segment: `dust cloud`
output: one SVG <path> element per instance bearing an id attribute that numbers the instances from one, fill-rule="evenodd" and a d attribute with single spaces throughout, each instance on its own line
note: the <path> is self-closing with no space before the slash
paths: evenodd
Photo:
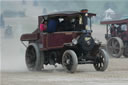
<path id="1" fill-rule="evenodd" d="M 32 17 L 16 17 L 14 18 L 4 18 L 7 25 L 3 28 L 0 29 L 1 33 L 0 40 L 1 38 L 0 42 L 1 40 L 0 46 L 1 50 L 0 48 L 1 56 L 0 55 L 1 59 L 1 66 L 0 70 L 5 72 L 6 71 L 13 71 L 11 72 L 20 71 L 28 71 L 25 64 L 25 55 L 26 47 L 24 47 L 24 44 L 23 46 L 20 40 L 21 35 L 25 33 L 30 33 L 36 29 L 37 27 L 37 23 L 36 25 L 37 19 L 36 21 L 37 17 L 36 19 Z M 7 30 L 8 28 L 9 25 L 11 27 L 8 29 L 12 29 L 11 30 Z"/>
<path id="2" fill-rule="evenodd" d="M 4 71 L 26 71 L 25 61 L 24 57 L 25 59 L 24 55 L 25 57 L 25 47 L 21 46 L 21 44 L 19 38 L 20 37 L 16 37 L 14 36 L 10 38 L 2 38 L 1 41 L 2 42 L 1 47 L 1 70 Z"/>

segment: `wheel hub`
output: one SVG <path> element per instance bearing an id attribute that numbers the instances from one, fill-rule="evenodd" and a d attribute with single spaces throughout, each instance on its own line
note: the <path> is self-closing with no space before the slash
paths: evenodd
<path id="1" fill-rule="evenodd" d="M 66 64 L 70 64 L 70 59 L 67 59 L 66 62 Z"/>

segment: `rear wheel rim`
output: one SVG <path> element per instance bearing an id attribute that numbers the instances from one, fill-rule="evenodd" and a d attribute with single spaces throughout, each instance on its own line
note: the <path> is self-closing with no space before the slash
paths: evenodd
<path id="1" fill-rule="evenodd" d="M 113 39 L 109 44 L 109 49 L 112 55 L 113 54 L 115 57 L 117 53 L 118 54 L 120 51 L 120 46 L 117 40 Z"/>
<path id="2" fill-rule="evenodd" d="M 26 57 L 26 62 L 29 69 L 31 70 L 35 67 L 36 63 L 36 53 L 34 48 L 33 47 L 29 47 L 27 50 Z"/>
<path id="3" fill-rule="evenodd" d="M 124 48 L 122 40 L 120 38 L 114 37 L 115 38 L 111 38 L 107 43 L 107 50 L 112 57 L 116 57 L 119 58 L 123 53 L 123 46 Z"/>

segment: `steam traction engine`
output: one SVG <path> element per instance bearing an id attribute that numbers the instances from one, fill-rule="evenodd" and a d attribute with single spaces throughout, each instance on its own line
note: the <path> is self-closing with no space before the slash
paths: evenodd
<path id="1" fill-rule="evenodd" d="M 93 64 L 95 69 L 98 71 L 105 71 L 108 65 L 108 56 L 105 50 L 101 49 L 100 50 L 101 43 L 97 40 L 93 39 L 93 38 L 91 35 L 92 32 L 91 27 L 91 17 L 96 16 L 96 14 L 90 13 L 88 13 L 88 10 L 83 10 L 79 12 L 77 11 L 67 11 L 51 14 L 40 16 L 39 17 L 39 24 L 37 25 L 40 25 L 41 21 L 47 21 L 47 28 L 45 31 L 41 32 L 39 26 L 33 33 L 27 34 L 23 34 L 21 37 L 21 41 L 28 41 L 29 44 L 28 45 L 26 51 L 25 60 L 26 58 L 26 64 L 29 70 L 33 71 L 34 70 L 40 70 L 42 69 L 44 65 L 50 64 L 51 65 L 55 65 L 56 63 L 60 64 L 64 65 L 63 66 L 67 71 L 72 73 L 75 72 L 78 64 Z"/>
<path id="2" fill-rule="evenodd" d="M 107 50 L 110 55 L 114 57 L 118 57 L 117 58 L 121 57 L 121 55 L 124 55 L 124 57 L 128 58 L 128 19 L 124 19 L 124 20 L 107 21 L 102 21 L 101 24 L 105 24 L 107 25 L 105 37 L 107 41 Z"/>

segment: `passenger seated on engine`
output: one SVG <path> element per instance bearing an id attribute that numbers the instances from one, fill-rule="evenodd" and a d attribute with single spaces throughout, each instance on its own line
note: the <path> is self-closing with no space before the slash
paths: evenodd
<path id="1" fill-rule="evenodd" d="M 110 29 L 110 33 L 112 37 L 116 36 L 117 33 L 116 28 L 114 25 L 115 24 L 112 24 Z"/>
<path id="2" fill-rule="evenodd" d="M 72 30 L 72 25 L 70 19 L 68 17 L 64 17 L 64 20 L 61 22 L 60 22 L 59 26 L 59 30 L 64 31 L 72 31 L 73 29 Z"/>
<path id="3" fill-rule="evenodd" d="M 46 30 L 47 28 L 47 21 L 46 20 L 42 20 L 41 24 L 40 25 L 40 31 L 42 32 Z"/>
<path id="4" fill-rule="evenodd" d="M 48 22 L 47 28 L 46 32 L 56 32 L 56 30 L 58 23 L 57 19 L 53 18 L 51 19 L 49 19 Z"/>
<path id="5" fill-rule="evenodd" d="M 121 29 L 121 25 L 119 23 L 119 26 L 117 28 L 117 34 L 120 35 L 122 31 Z"/>

